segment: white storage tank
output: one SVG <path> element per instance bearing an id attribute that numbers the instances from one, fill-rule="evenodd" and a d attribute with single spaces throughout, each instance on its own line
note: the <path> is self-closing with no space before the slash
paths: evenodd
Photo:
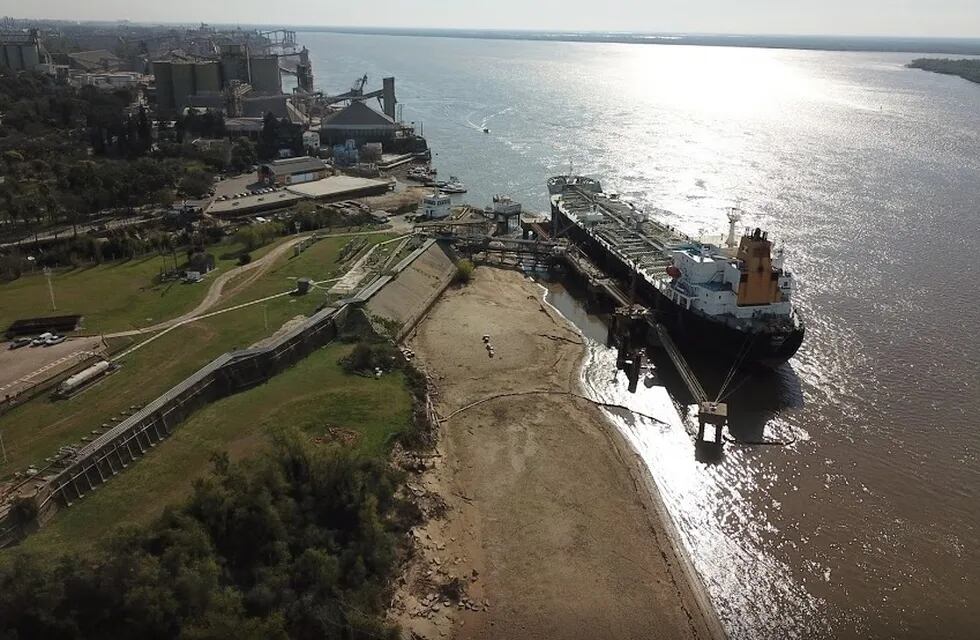
<path id="1" fill-rule="evenodd" d="M 65 396 L 70 395 L 86 384 L 105 374 L 109 370 L 111 366 L 110 362 L 103 360 L 69 377 L 58 386 L 57 395 Z"/>

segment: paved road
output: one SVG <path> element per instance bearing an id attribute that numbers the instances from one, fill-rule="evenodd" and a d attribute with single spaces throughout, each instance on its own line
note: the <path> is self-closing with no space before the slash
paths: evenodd
<path id="1" fill-rule="evenodd" d="M 0 343 L 0 402 L 7 396 L 15 397 L 25 390 L 54 376 L 104 350 L 101 337 L 83 337 L 70 339 L 60 344 L 46 347 L 25 347 L 10 351 L 7 343 Z"/>
<path id="2" fill-rule="evenodd" d="M 78 225 L 77 231 L 79 236 L 93 230 L 107 230 L 158 222 L 162 215 L 155 215 L 148 218 L 137 216 L 83 224 Z M 36 243 L 43 243 L 71 238 L 75 233 L 70 225 L 53 230 L 38 233 L 36 237 L 32 234 L 24 237 L 17 241 L 0 243 L 0 248 L 9 248 L 21 245 L 29 248 Z"/>

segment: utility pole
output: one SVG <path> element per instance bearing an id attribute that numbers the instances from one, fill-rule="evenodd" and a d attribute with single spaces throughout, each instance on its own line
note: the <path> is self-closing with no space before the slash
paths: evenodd
<path id="1" fill-rule="evenodd" d="M 268 319 L 267 308 L 267 304 L 263 304 L 263 308 L 264 318 L 265 329 L 268 330 Z"/>
<path id="2" fill-rule="evenodd" d="M 56 310 L 56 306 L 55 299 L 51 277 L 51 272 L 49 268 L 45 266 L 44 273 L 47 281 L 51 303 L 52 310 Z"/>

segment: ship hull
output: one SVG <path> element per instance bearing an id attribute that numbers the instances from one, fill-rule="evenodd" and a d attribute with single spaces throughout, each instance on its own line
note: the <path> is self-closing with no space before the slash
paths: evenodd
<path id="1" fill-rule="evenodd" d="M 741 356 L 745 364 L 755 364 L 774 369 L 789 360 L 801 346 L 805 333 L 805 328 L 802 323 L 790 330 L 778 332 L 747 332 L 707 318 L 684 308 L 657 292 L 657 317 L 668 329 L 672 337 L 682 346 L 711 354 L 717 354 L 720 359 L 732 363 Z"/>
<path id="2" fill-rule="evenodd" d="M 802 320 L 797 320 L 792 327 L 785 330 L 752 332 L 731 326 L 722 321 L 713 320 L 681 306 L 664 296 L 657 287 L 638 274 L 615 253 L 610 250 L 553 206 L 553 234 L 569 237 L 580 247 L 597 266 L 620 281 L 627 290 L 632 290 L 637 301 L 656 311 L 658 319 L 669 331 L 672 337 L 685 348 L 698 350 L 717 358 L 727 366 L 741 356 L 743 364 L 774 368 L 790 359 L 801 346 L 806 331 Z"/>

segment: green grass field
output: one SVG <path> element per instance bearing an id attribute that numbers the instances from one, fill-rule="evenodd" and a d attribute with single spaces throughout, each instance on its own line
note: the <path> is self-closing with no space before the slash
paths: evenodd
<path id="1" fill-rule="evenodd" d="M 353 237 L 331 237 L 318 240 L 297 257 L 290 252 L 244 290 L 219 303 L 216 308 L 220 309 L 289 290 L 295 287 L 296 278 L 309 277 L 316 281 L 326 280 L 343 274 L 353 260 L 338 263 L 337 256 L 342 249 Z M 393 238 L 393 234 L 380 233 L 355 237 L 367 241 L 368 245 Z M 246 273 L 232 279 L 226 286 L 226 290 L 231 290 L 239 282 L 250 276 Z M 326 289 L 331 285 L 325 284 Z"/>
<path id="2" fill-rule="evenodd" d="M 243 455 L 267 443 L 267 431 L 276 426 L 294 426 L 312 434 L 328 425 L 354 429 L 362 434 L 359 446 L 367 453 L 381 451 L 391 436 L 407 424 L 411 401 L 398 375 L 376 381 L 342 374 L 335 362 L 348 346 L 330 345 L 259 388 L 225 399 L 200 411 L 147 458 L 58 517 L 31 545 L 54 548 L 69 538 L 84 547 L 105 533 L 105 522 L 138 522 L 152 518 L 165 506 L 187 494 L 193 480 L 206 471 L 212 450 L 228 450 L 235 456 Z M 142 406 L 220 354 L 251 345 L 268 336 L 293 317 L 310 315 L 325 299 L 324 292 L 316 290 L 308 296 L 286 296 L 184 325 L 162 334 L 122 360 L 122 368 L 85 391 L 66 400 L 52 401 L 46 395 L 35 398 L 5 414 L 0 421 L 8 461 L 0 464 L 0 479 L 34 464 L 39 467 L 63 445 L 78 444 L 133 405 Z M 349 237 L 323 239 L 295 258 L 291 252 L 280 258 L 272 268 L 226 302 L 224 306 L 242 303 L 293 288 L 296 277 L 329 278 L 347 268 L 336 261 Z M 89 269 L 94 273 L 119 269 L 118 279 L 132 282 L 152 272 L 152 259 Z M 92 275 L 73 280 L 80 300 L 103 295 L 104 281 Z M 147 335 L 112 340 L 114 353 L 148 339 Z M 88 303 L 111 314 L 115 303 Z M 370 242 L 379 242 L 391 235 L 379 234 L 367 237 Z M 144 298 L 135 304 L 145 311 L 151 304 Z M 168 311 L 160 319 L 174 317 L 182 311 Z M 197 303 L 188 299 L 184 311 Z M 0 286 L 0 301 L 8 294 Z M 152 484 L 153 494 L 141 492 Z"/>
<path id="3" fill-rule="evenodd" d="M 143 327 L 178 316 L 192 309 L 203 299 L 212 280 L 237 264 L 237 254 L 243 247 L 233 243 L 224 243 L 207 248 L 216 257 L 216 268 L 201 283 L 187 284 L 179 282 L 157 283 L 156 278 L 163 269 L 173 267 L 173 257 L 153 255 L 128 260 L 56 271 L 51 278 L 57 309 L 52 309 L 46 278 L 40 272 L 0 285 L 0 330 L 5 330 L 15 319 L 51 315 L 79 314 L 84 316 L 84 329 L 86 333 L 110 332 Z M 253 259 L 260 257 L 277 243 L 273 243 L 252 252 Z M 184 257 L 178 252 L 178 263 Z"/>
<path id="4" fill-rule="evenodd" d="M 290 369 L 261 386 L 221 400 L 204 408 L 192 416 L 142 460 L 68 509 L 64 510 L 46 527 L 23 543 L 20 548 L 42 552 L 84 551 L 109 534 L 112 527 L 124 524 L 141 524 L 150 521 L 168 505 L 178 502 L 190 492 L 194 480 L 208 471 L 212 452 L 227 451 L 233 459 L 244 457 L 268 445 L 271 433 L 280 428 L 297 428 L 311 438 L 324 434 L 327 428 L 338 427 L 358 432 L 360 438 L 355 446 L 367 454 L 385 452 L 391 439 L 410 423 L 411 399 L 401 374 L 391 374 L 378 380 L 345 374 L 336 361 L 350 349 L 350 345 L 332 344 L 316 352 Z"/>
<path id="5" fill-rule="evenodd" d="M 272 334 L 287 321 L 297 316 L 311 314 L 325 299 L 322 291 L 314 291 L 305 297 L 286 296 L 178 327 L 159 337 L 124 359 L 120 370 L 89 389 L 69 399 L 54 402 L 46 396 L 40 396 L 4 414 L 0 423 L 8 458 L 7 464 L 0 463 L 0 479 L 32 464 L 40 466 L 63 445 L 76 443 L 132 405 L 142 406 L 217 356 L 229 350 L 247 347 Z M 341 268 L 335 259 L 348 238 L 329 238 L 316 243 L 295 259 L 291 253 L 279 259 L 272 269 L 228 301 L 224 306 L 238 304 L 289 289 L 289 275 L 305 273 L 317 278 Z M 149 335 L 116 340 L 116 352 L 149 338 Z M 387 236 L 380 234 L 369 238 L 378 242 Z"/>
<path id="6" fill-rule="evenodd" d="M 8 457 L 8 464 L 0 464 L 0 478 L 31 464 L 42 465 L 45 458 L 54 454 L 61 445 L 76 443 L 95 429 L 132 405 L 144 405 L 217 356 L 232 349 L 248 347 L 270 334 L 293 316 L 310 314 L 323 298 L 312 296 L 286 297 L 179 327 L 160 337 L 124 359 L 120 370 L 82 393 L 65 400 L 53 401 L 44 395 L 35 398 L 3 415 L 0 424 Z M 131 342 L 135 344 L 146 337 L 138 337 Z"/>

